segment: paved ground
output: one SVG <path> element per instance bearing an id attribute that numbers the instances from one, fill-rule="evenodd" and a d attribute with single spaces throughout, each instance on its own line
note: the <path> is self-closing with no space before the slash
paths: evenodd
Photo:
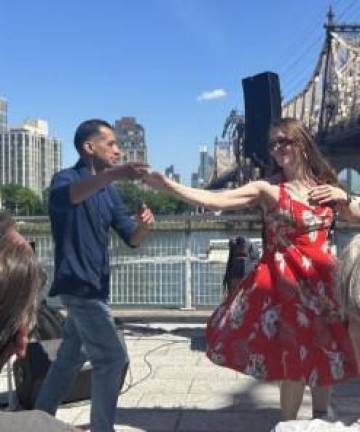
<path id="1" fill-rule="evenodd" d="M 125 393 L 119 397 L 118 406 L 116 431 L 129 432 L 141 431 L 156 432 L 268 432 L 279 419 L 278 385 L 274 384 L 263 384 L 244 375 L 214 365 L 204 356 L 203 324 L 153 324 L 147 326 L 139 324 L 126 324 L 126 338 L 131 360 L 131 372 L 128 376 Z M 360 383 L 352 382 L 337 388 L 333 401 L 334 408 L 340 415 L 360 415 Z M 58 412 L 58 418 L 78 426 L 87 426 L 89 421 L 89 401 L 63 405 Z M 306 394 L 299 418 L 310 418 L 311 409 L 309 395 Z"/>

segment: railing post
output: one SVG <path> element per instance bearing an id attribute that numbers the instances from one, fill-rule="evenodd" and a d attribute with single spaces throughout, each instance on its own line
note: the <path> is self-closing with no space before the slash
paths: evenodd
<path id="1" fill-rule="evenodd" d="M 193 309 L 192 300 L 192 271 L 191 254 L 192 256 L 191 249 L 191 228 L 190 215 L 185 222 L 185 304 L 182 310 L 189 310 Z"/>

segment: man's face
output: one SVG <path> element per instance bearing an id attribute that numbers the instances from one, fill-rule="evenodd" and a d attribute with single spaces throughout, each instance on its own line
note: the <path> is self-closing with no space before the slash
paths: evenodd
<path id="1" fill-rule="evenodd" d="M 88 147 L 92 154 L 94 165 L 98 168 L 102 169 L 105 168 L 109 168 L 115 166 L 119 160 L 120 152 L 114 131 L 102 125 L 99 129 L 99 133 L 88 140 Z"/>

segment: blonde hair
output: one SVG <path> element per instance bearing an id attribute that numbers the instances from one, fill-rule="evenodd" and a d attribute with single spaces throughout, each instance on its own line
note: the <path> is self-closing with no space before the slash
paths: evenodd
<path id="1" fill-rule="evenodd" d="M 338 264 L 337 291 L 337 296 L 340 303 L 342 314 L 344 318 L 348 318 L 350 314 L 354 314 L 360 317 L 360 234 L 356 234 L 350 241 L 343 250 L 339 258 Z"/>

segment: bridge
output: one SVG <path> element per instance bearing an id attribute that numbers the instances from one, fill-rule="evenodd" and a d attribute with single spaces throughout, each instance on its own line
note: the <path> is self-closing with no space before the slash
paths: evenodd
<path id="1" fill-rule="evenodd" d="M 326 36 L 320 54 L 313 73 L 304 89 L 294 97 L 282 106 L 282 117 L 294 117 L 303 121 L 317 138 L 322 150 L 326 155 L 338 173 L 345 169 L 360 172 L 360 24 L 344 24 L 335 22 L 334 15 L 330 7 L 325 26 Z M 348 182 L 348 187 L 352 186 Z"/>
<path id="2" fill-rule="evenodd" d="M 322 151 L 328 158 L 338 174 L 346 170 L 346 185 L 348 190 L 353 190 L 351 183 L 353 170 L 359 174 L 360 170 L 360 24 L 350 24 L 336 23 L 330 7 L 327 17 L 324 42 L 313 72 L 304 89 L 282 105 L 282 117 L 294 117 L 305 123 L 315 137 L 320 146 Z M 221 164 L 215 153 L 215 165 L 217 167 L 208 188 L 221 188 L 230 181 L 236 184 L 241 184 L 259 176 L 251 161 L 245 159 L 243 151 L 245 128 L 245 119 L 233 108 L 225 121 L 224 129 L 222 137 L 231 142 L 237 165 L 234 169 L 233 161 Z"/>

